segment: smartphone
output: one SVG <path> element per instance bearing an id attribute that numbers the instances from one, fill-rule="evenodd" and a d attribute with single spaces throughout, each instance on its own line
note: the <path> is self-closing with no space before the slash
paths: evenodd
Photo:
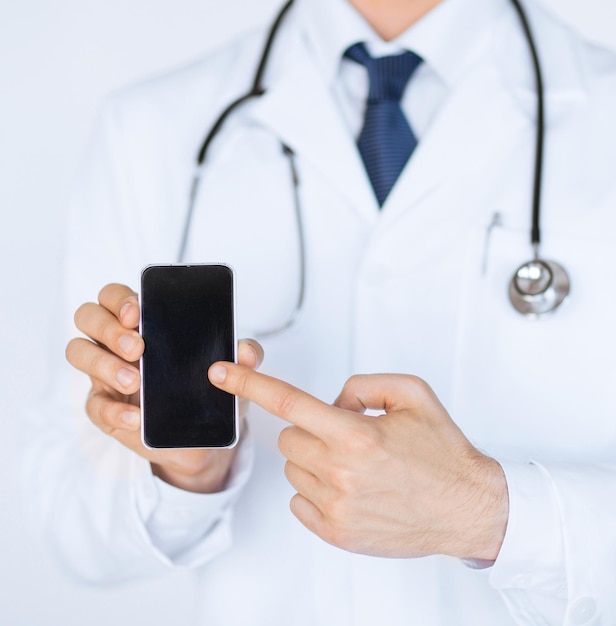
<path id="1" fill-rule="evenodd" d="M 238 403 L 236 397 L 215 387 L 209 382 L 207 374 L 209 366 L 218 360 L 236 361 L 235 286 L 233 270 L 226 264 L 199 264 L 150 265 L 144 268 L 141 277 L 141 332 L 146 346 L 141 361 L 142 382 L 141 389 L 142 435 L 144 445 L 150 448 L 231 448 L 238 441 Z"/>

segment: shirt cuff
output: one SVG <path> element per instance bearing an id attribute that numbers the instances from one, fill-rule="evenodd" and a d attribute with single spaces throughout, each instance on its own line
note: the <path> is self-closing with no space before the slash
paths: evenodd
<path id="1" fill-rule="evenodd" d="M 530 589 L 559 596 L 566 594 L 566 574 L 562 525 L 558 504 L 550 478 L 540 465 L 533 463 L 501 463 L 506 477 L 509 494 L 509 519 L 503 544 L 490 574 L 491 585 L 496 589 Z"/>
<path id="2" fill-rule="evenodd" d="M 250 477 L 254 458 L 254 443 L 248 435 L 240 442 L 226 488 L 221 492 L 210 494 L 202 494 L 185 491 L 168 484 L 151 474 L 142 477 L 137 486 L 136 497 L 137 509 L 152 546 L 159 554 L 159 558 L 171 565 L 185 567 L 195 567 L 208 561 L 230 547 L 232 542 L 231 523 L 233 506 Z"/>

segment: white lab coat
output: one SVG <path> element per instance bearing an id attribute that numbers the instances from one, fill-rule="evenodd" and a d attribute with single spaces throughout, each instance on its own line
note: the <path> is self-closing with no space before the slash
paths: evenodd
<path id="1" fill-rule="evenodd" d="M 61 366 L 46 404 L 34 412 L 26 466 L 34 513 L 63 561 L 88 579 L 110 582 L 162 574 L 175 565 L 195 567 L 203 609 L 202 625 L 396 625 L 616 624 L 616 326 L 614 316 L 616 273 L 616 58 L 584 43 L 540 9 L 531 5 L 531 16 L 543 58 L 547 86 L 548 130 L 542 216 L 544 256 L 564 263 L 572 279 L 571 297 L 554 316 L 533 322 L 512 311 L 506 293 L 513 270 L 532 255 L 529 241 L 535 98 L 527 48 L 513 11 L 506 11 L 490 33 L 468 51 L 469 70 L 462 86 L 452 94 L 417 149 L 382 212 L 378 210 L 354 144 L 304 46 L 296 8 L 288 18 L 276 42 L 266 79 L 268 93 L 231 116 L 211 151 L 198 199 L 186 260 L 230 262 L 237 270 L 239 322 L 242 336 L 284 322 L 295 304 L 300 269 L 289 173 L 278 140 L 284 141 L 297 155 L 306 244 L 306 300 L 299 320 L 286 334 L 263 341 L 267 358 L 262 368 L 330 401 L 353 372 L 407 372 L 427 379 L 471 442 L 503 463 L 510 490 L 511 517 L 501 555 L 493 567 L 478 571 L 454 559 L 384 560 L 349 554 L 324 544 L 302 527 L 287 510 L 291 494 L 275 444 L 280 422 L 254 410 L 250 422 L 256 457 L 250 478 L 218 511 L 214 495 L 211 523 L 187 550 L 171 559 L 153 545 L 145 523 L 154 507 L 156 486 L 146 463 L 91 427 L 83 413 L 86 381 Z M 109 101 L 79 184 L 67 240 L 65 299 L 69 312 L 111 280 L 137 287 L 140 268 L 151 262 L 176 262 L 196 149 L 220 109 L 249 86 L 264 35 L 258 32 L 185 69 L 125 91 Z M 178 494 L 176 527 L 182 532 L 182 494 Z M 246 441 L 241 454 L 248 459 L 253 445 Z M 488 228 L 497 212 L 501 225 Z"/>

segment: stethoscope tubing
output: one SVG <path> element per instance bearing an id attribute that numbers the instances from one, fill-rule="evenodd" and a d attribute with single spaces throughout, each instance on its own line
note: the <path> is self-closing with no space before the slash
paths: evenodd
<path id="1" fill-rule="evenodd" d="M 251 87 L 247 92 L 233 101 L 221 112 L 203 141 L 197 154 L 196 167 L 191 186 L 188 205 L 178 255 L 178 259 L 180 263 L 184 260 L 195 205 L 201 181 L 202 170 L 211 144 L 219 133 L 230 114 L 252 99 L 258 98 L 266 93 L 266 89 L 263 85 L 263 78 L 270 57 L 271 51 L 276 35 L 285 16 L 295 0 L 288 0 L 279 12 L 271 26 L 257 66 Z"/>
<path id="2" fill-rule="evenodd" d="M 535 87 L 537 103 L 536 118 L 535 164 L 534 171 L 532 202 L 531 235 L 531 243 L 536 258 L 538 256 L 538 252 L 541 241 L 540 213 L 541 205 L 545 138 L 545 89 L 542 68 L 534 36 L 525 11 L 518 0 L 510 0 L 517 12 L 528 44 L 535 76 Z"/>
<path id="3" fill-rule="evenodd" d="M 545 144 L 545 92 L 542 68 L 536 43 L 526 12 L 519 0 L 511 0 L 519 18 L 529 48 L 534 75 L 537 103 L 536 116 L 535 157 L 533 181 L 530 243 L 533 251 L 533 260 L 521 265 L 514 274 L 509 291 L 511 303 L 517 311 L 529 317 L 536 317 L 555 310 L 569 294 L 569 278 L 563 267 L 553 261 L 544 261 L 539 259 L 539 250 L 541 242 L 541 208 Z M 197 154 L 195 175 L 192 182 L 178 257 L 180 263 L 184 259 L 202 173 L 211 143 L 220 131 L 230 114 L 247 102 L 266 93 L 263 79 L 269 60 L 274 41 L 281 25 L 294 0 L 288 0 L 280 10 L 269 30 L 250 89 L 227 106 L 218 117 L 203 141 Z M 293 150 L 282 143 L 283 154 L 289 159 L 292 177 L 296 219 L 300 244 L 300 288 L 297 302 L 288 322 L 271 331 L 263 332 L 260 336 L 274 335 L 292 325 L 303 306 L 306 282 L 306 250 L 298 187 L 298 177 Z M 550 281 L 555 272 L 560 278 L 555 288 L 559 292 L 549 307 L 544 298 L 537 302 L 536 311 L 533 311 L 533 299 L 535 295 L 532 291 L 524 292 L 520 289 L 518 279 L 522 271 L 533 263 L 548 267 Z"/>

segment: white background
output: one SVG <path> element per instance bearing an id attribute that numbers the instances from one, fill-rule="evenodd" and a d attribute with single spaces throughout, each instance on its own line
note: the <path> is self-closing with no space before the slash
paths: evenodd
<path id="1" fill-rule="evenodd" d="M 125 84 L 200 56 L 248 27 L 269 21 L 281 0 L 91 0 L 0 0 L 0 421 L 0 625 L 5 626 L 80 626 L 187 623 L 192 594 L 189 578 L 182 572 L 164 581 L 115 589 L 95 589 L 67 580 L 44 551 L 30 541 L 21 519 L 17 479 L 20 413 L 26 399 L 41 386 L 46 374 L 46 363 L 39 356 L 39 346 L 51 330 L 44 322 L 49 303 L 53 298 L 53 278 L 57 268 L 57 234 L 61 232 L 65 207 L 82 151 L 102 99 L 110 91 Z M 611 0 L 545 0 L 554 10 L 573 23 L 590 38 L 616 48 L 616 4 Z"/>

